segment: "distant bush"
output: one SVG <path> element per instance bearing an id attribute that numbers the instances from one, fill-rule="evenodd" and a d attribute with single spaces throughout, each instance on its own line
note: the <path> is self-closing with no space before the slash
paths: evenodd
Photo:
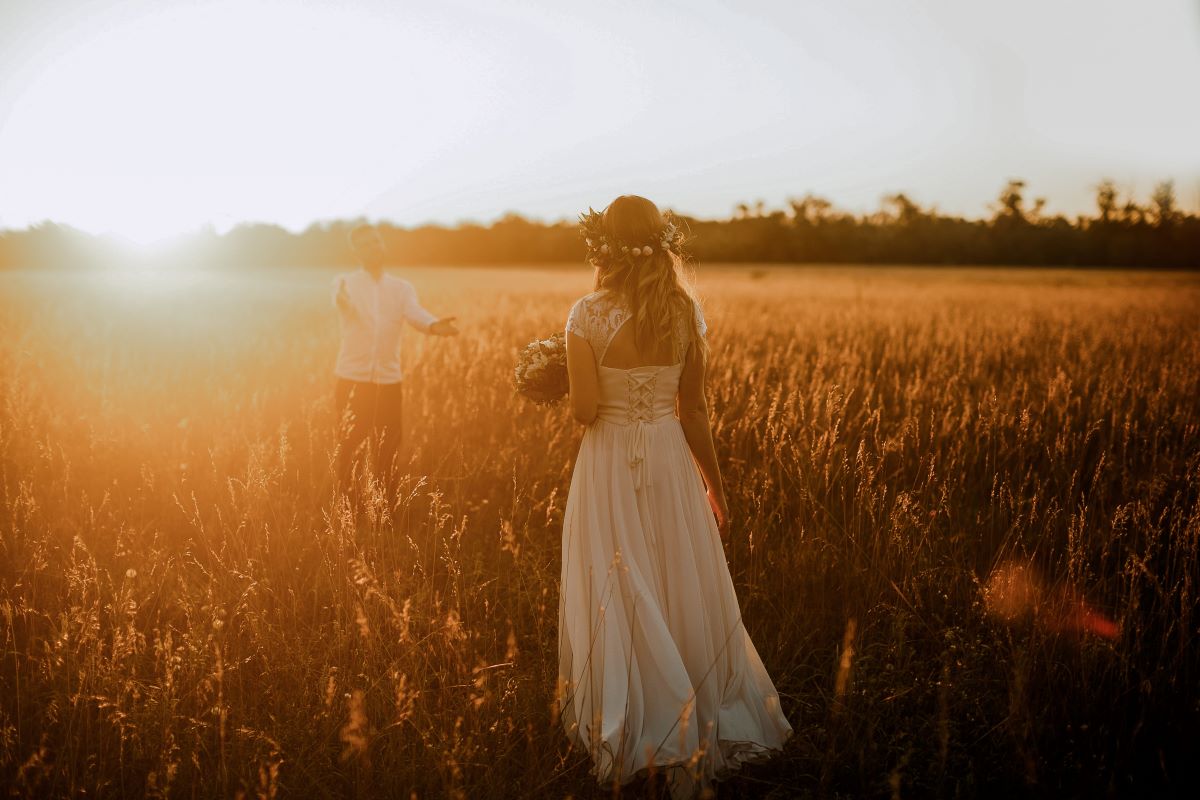
<path id="1" fill-rule="evenodd" d="M 1179 210 L 1171 181 L 1160 182 L 1146 205 L 1120 196 L 1110 180 L 1097 186 L 1096 216 L 1046 216 L 1044 197 L 1026 202 L 1024 181 L 1010 180 L 1001 191 L 990 219 L 967 219 L 920 207 L 903 193 L 886 196 L 879 211 L 861 216 L 838 210 L 827 200 L 810 194 L 790 201 L 785 209 L 768 209 L 761 203 L 739 205 L 730 219 L 710 220 L 683 217 L 693 233 L 692 251 L 699 260 L 711 262 L 933 264 L 1150 267 L 1194 269 L 1200 267 L 1200 216 Z M 523 264 L 580 261 L 585 256 L 573 221 L 542 223 L 511 213 L 488 225 L 463 223 L 456 226 L 426 225 L 410 228 L 379 224 L 395 264 Z M 334 265 L 349 262 L 345 233 L 362 219 L 315 224 L 299 234 L 268 224 L 241 225 L 222 235 L 210 229 L 179 241 L 168 257 L 205 265 L 274 266 Z M 24 230 L 0 234 L 0 267 L 81 266 L 129 259 L 132 255 L 111 239 L 90 236 L 65 226 L 46 223 Z"/>

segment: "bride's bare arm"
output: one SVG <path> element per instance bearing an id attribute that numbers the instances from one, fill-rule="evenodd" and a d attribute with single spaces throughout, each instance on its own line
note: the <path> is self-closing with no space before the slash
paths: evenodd
<path id="1" fill-rule="evenodd" d="M 713 440 L 704 388 L 705 378 L 705 365 L 703 356 L 697 352 L 697 347 L 689 347 L 681 376 L 677 401 L 679 418 L 688 444 L 707 486 L 710 504 L 722 530 L 726 530 L 728 525 L 728 509 Z"/>
<path id="2" fill-rule="evenodd" d="M 598 399 L 598 379 L 596 362 L 591 346 L 583 337 L 571 332 L 566 337 L 570 403 L 573 415 L 578 422 L 585 425 L 591 424 L 596 419 Z"/>

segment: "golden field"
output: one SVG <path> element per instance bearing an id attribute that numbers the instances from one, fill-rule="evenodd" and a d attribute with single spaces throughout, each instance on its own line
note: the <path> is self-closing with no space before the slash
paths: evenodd
<path id="1" fill-rule="evenodd" d="M 166 274 L 0 273 L 0 780 L 17 797 L 592 797 L 612 794 L 590 782 L 586 754 L 570 749 L 553 716 L 561 513 L 580 432 L 564 407 L 535 408 L 512 393 L 510 372 L 520 345 L 560 328 L 572 300 L 590 287 L 587 269 L 405 269 L 432 311 L 457 315 L 464 335 L 451 341 L 406 336 L 406 429 L 398 500 L 367 493 L 358 515 L 332 497 L 332 363 L 338 337 L 325 272 Z M 1200 733 L 1200 278 L 1190 274 L 934 268 L 701 268 L 697 281 L 711 329 L 710 398 L 734 522 L 726 551 L 747 624 L 796 732 L 781 758 L 721 785 L 721 797 L 1177 794 L 1195 785 Z M 656 795 L 655 779 L 625 789 L 626 796 Z M 1111 619 L 1110 636 L 1080 620 Z"/>

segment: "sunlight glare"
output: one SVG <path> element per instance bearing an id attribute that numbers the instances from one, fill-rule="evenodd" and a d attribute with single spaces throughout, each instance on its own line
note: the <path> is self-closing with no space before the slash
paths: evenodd
<path id="1" fill-rule="evenodd" d="M 116 267 L 96 272 L 95 285 L 97 293 L 132 300 L 142 300 L 152 298 L 180 297 L 200 288 L 213 284 L 217 277 L 203 271 L 175 265 L 159 265 L 136 263 L 128 266 Z"/>
<path id="2" fill-rule="evenodd" d="M 247 220 L 272 219 L 301 228 L 342 197 L 350 207 L 394 184 L 396 177 L 419 171 L 423 161 L 450 152 L 488 109 L 489 74 L 469 36 L 414 19 L 385 31 L 368 16 L 345 9 L 275 3 L 220 3 L 166 8 L 98 32 L 84 44 L 56 56 L 21 93 L 0 133 L 0 148 L 28 155 L 12 167 L 16 184 L 30 187 L 22 205 L 49 218 L 66 219 L 90 232 L 113 232 L 141 244 L 154 243 L 207 221 L 223 228 Z"/>

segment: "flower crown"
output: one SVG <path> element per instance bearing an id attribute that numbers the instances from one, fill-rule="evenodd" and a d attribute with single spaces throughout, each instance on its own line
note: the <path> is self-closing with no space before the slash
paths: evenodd
<path id="1" fill-rule="evenodd" d="M 614 258 L 650 256 L 657 248 L 664 252 L 682 255 L 682 248 L 687 236 L 669 212 L 664 214 L 666 222 L 653 243 L 639 243 L 634 246 L 607 236 L 603 225 L 603 212 L 599 212 L 589 207 L 588 212 L 580 215 L 580 231 L 588 250 L 588 259 L 593 261 L 600 257 Z"/>

